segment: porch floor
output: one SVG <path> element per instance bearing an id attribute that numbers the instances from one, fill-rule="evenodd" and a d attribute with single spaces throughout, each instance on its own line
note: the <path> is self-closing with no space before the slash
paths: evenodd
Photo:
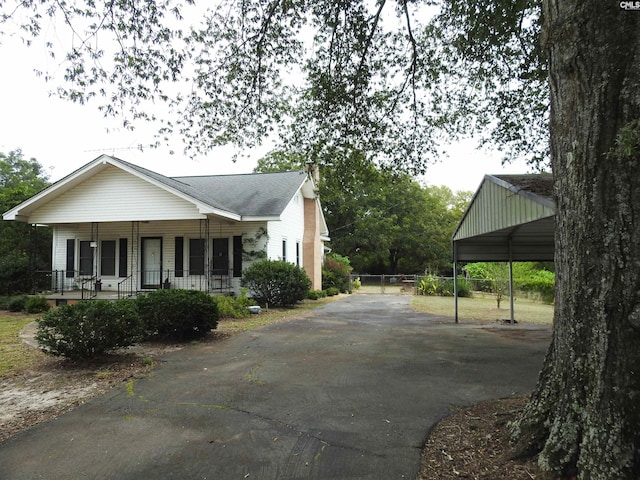
<path id="1" fill-rule="evenodd" d="M 72 291 L 66 291 L 63 293 L 54 293 L 43 295 L 52 306 L 55 306 L 67 303 L 76 303 L 79 301 L 83 300 L 82 291 L 78 290 L 74 290 Z M 107 300 L 118 300 L 118 293 L 114 291 L 99 291 L 94 297 L 89 297 L 89 292 L 85 292 L 85 300 L 94 300 L 98 299 Z M 152 290 L 142 290 L 134 293 L 130 298 L 132 298 L 139 294 L 147 293 Z M 225 292 L 208 292 L 214 296 L 225 295 Z"/>
<path id="2" fill-rule="evenodd" d="M 54 293 L 43 295 L 53 306 L 67 303 L 75 303 L 83 299 L 82 291 L 78 290 L 71 291 L 66 291 L 63 293 Z M 91 298 L 89 292 L 84 292 L 85 300 L 91 299 L 116 300 L 118 299 L 118 293 L 114 291 L 99 291 Z"/>

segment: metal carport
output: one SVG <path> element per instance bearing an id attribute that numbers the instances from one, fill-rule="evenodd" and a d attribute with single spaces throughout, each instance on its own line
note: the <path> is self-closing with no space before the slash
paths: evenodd
<path id="1" fill-rule="evenodd" d="M 519 175 L 486 175 L 474 195 L 453 236 L 454 279 L 455 299 L 455 318 L 458 323 L 457 267 L 459 263 L 486 261 L 499 262 L 509 262 L 509 273 L 511 321 L 514 321 L 512 261 L 554 261 L 555 204 L 553 200 L 553 177 L 549 173 Z"/>

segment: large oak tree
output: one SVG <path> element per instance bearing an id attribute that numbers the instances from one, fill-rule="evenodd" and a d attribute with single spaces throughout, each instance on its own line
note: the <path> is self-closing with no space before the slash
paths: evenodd
<path id="1" fill-rule="evenodd" d="M 161 134 L 180 134 L 190 148 L 201 152 L 218 143 L 252 144 L 278 127 L 278 134 L 303 155 L 320 164 L 335 150 L 363 152 L 379 166 L 422 172 L 443 131 L 448 135 L 470 130 L 484 132 L 509 154 L 526 155 L 535 163 L 550 157 L 554 175 L 557 211 L 556 246 L 557 297 L 553 339 L 538 385 L 515 431 L 528 452 L 541 452 L 541 465 L 557 475 L 573 476 L 577 471 L 581 479 L 640 478 L 639 392 L 640 290 L 640 174 L 640 12 L 623 10 L 636 2 L 589 0 L 475 0 L 460 2 L 441 0 L 433 12 L 420 1 L 258 0 L 221 1 L 206 14 L 202 26 L 189 32 L 174 25 L 182 10 L 170 1 L 61 2 L 25 0 L 16 8 L 0 2 L 5 25 L 16 23 L 37 35 L 50 14 L 73 27 L 72 43 L 66 46 L 66 74 L 60 92 L 76 102 L 97 98 L 105 112 L 124 115 L 124 119 L 153 119 L 147 100 L 165 100 L 173 109 L 173 115 L 161 119 Z M 542 139 L 548 133 L 550 149 Z"/>
<path id="2" fill-rule="evenodd" d="M 541 450 L 540 462 L 544 469 L 569 476 L 577 473 L 581 479 L 640 478 L 640 268 L 640 122 L 640 12 L 620 10 L 619 2 L 547 0 L 544 6 L 545 22 L 543 40 L 548 59 L 551 102 L 550 134 L 556 205 L 556 264 L 557 284 L 553 339 L 535 392 L 516 428 L 516 432 L 533 451 Z"/>

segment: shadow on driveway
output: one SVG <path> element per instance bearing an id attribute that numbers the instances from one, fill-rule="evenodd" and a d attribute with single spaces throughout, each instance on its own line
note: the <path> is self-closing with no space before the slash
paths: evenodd
<path id="1" fill-rule="evenodd" d="M 414 479 L 419 471 L 420 455 L 428 430 L 454 406 L 466 406 L 492 398 L 527 392 L 534 387 L 550 337 L 550 328 L 529 329 L 520 325 L 489 328 L 441 323 L 442 319 L 414 312 L 409 306 L 410 296 L 354 295 L 316 310 L 306 318 L 240 334 L 223 341 L 195 346 L 166 356 L 166 362 L 146 378 L 114 390 L 50 422 L 41 425 L 0 444 L 0 478 L 5 479 L 202 479 Z"/>

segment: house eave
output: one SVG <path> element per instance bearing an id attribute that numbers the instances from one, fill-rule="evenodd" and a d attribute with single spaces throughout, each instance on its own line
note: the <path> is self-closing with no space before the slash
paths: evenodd
<path id="1" fill-rule="evenodd" d="M 278 215 L 264 216 L 251 216 L 247 215 L 241 217 L 241 221 L 246 222 L 261 222 L 276 221 L 280 221 L 281 219 L 282 218 Z"/>
<path id="2" fill-rule="evenodd" d="M 243 219 L 241 215 L 234 213 L 218 209 L 212 208 L 209 206 L 200 204 L 196 204 L 198 208 L 199 213 L 200 213 L 204 216 L 214 216 L 219 217 L 230 220 L 237 221 L 242 221 Z"/>

